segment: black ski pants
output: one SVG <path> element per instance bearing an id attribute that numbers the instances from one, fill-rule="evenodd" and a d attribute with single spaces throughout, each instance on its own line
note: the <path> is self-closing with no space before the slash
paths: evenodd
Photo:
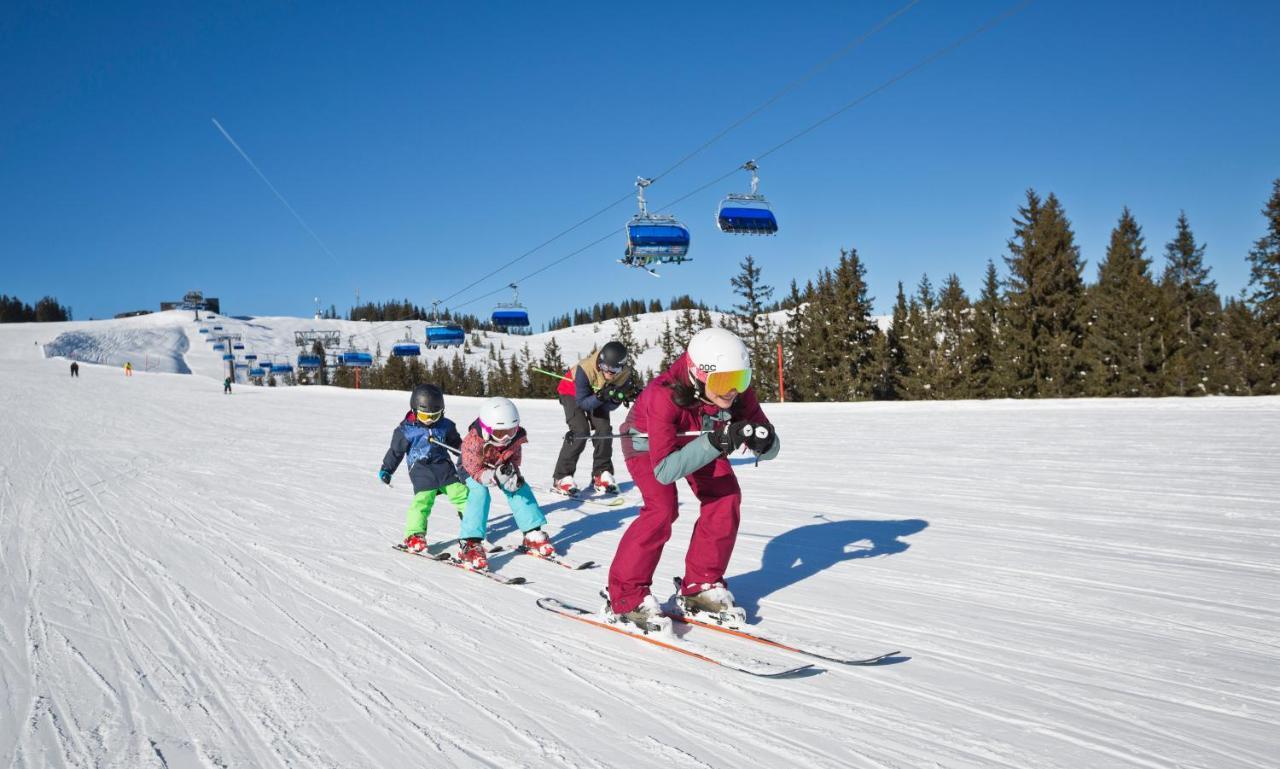
<path id="1" fill-rule="evenodd" d="M 592 473 L 593 477 L 605 471 L 613 473 L 612 452 L 612 439 L 586 440 L 593 429 L 597 436 L 612 435 L 609 410 L 603 406 L 590 413 L 579 407 L 574 396 L 561 394 L 558 398 L 564 410 L 569 431 L 566 436 L 558 457 L 553 480 L 574 475 L 580 455 L 588 443 L 594 443 Z"/>

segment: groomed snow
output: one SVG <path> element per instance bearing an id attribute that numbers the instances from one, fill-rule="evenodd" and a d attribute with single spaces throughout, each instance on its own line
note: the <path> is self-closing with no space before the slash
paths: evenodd
<path id="1" fill-rule="evenodd" d="M 411 492 L 403 468 L 389 490 L 373 477 L 407 394 L 312 387 L 222 389 L 216 360 L 203 342 L 152 349 L 138 338 L 175 325 L 158 316 L 114 321 L 0 326 L 0 766 L 15 767 L 857 767 L 1275 767 L 1280 717 L 1280 398 L 765 405 L 785 444 L 776 462 L 738 465 L 745 503 L 729 587 L 763 628 L 860 654 L 902 649 L 903 661 L 870 669 L 821 665 L 822 672 L 791 680 L 757 680 L 554 616 L 533 604 L 543 594 L 595 608 L 605 569 L 574 573 L 520 556 L 494 556 L 496 570 L 531 581 L 511 588 L 392 551 Z M 542 494 L 553 540 L 572 558 L 607 563 L 636 508 L 591 509 Z M 187 365 L 194 375 L 142 371 L 127 380 L 117 366 L 82 365 L 78 381 L 40 347 L 62 332 L 88 330 Z M 547 484 L 564 427 L 560 407 L 550 400 L 519 402 L 533 440 L 526 452 L 526 476 Z M 665 598 L 697 515 L 682 482 L 683 511 L 654 587 Z M 457 518 L 445 501 L 432 516 L 433 541 L 456 535 Z M 519 534 L 497 501 L 490 539 L 514 545 Z M 448 398 L 448 413 L 465 426 L 475 414 L 477 399 Z M 760 655 L 789 656 L 714 637 L 709 643 Z M 257 319 L 274 338 L 286 338 L 282 319 Z"/>

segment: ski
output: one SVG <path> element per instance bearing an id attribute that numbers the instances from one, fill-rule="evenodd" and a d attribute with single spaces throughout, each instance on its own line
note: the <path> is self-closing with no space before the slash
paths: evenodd
<path id="1" fill-rule="evenodd" d="M 677 610 L 675 611 L 664 611 L 663 615 L 675 622 L 696 626 L 731 635 L 764 645 L 788 651 L 832 663 L 853 666 L 873 666 L 902 652 L 897 650 L 865 658 L 844 658 L 833 656 L 834 652 L 830 653 L 821 652 L 811 647 L 806 647 L 795 642 L 784 642 L 780 638 L 768 636 L 758 633 L 749 625 L 747 629 L 730 627 L 711 621 L 701 620 Z M 678 593 L 682 583 L 680 578 L 676 577 L 674 581 Z"/>
<path id="2" fill-rule="evenodd" d="M 626 495 L 593 495 L 580 491 L 576 494 L 569 494 L 554 487 L 549 487 L 548 491 L 557 495 L 586 504 L 591 504 L 609 508 L 621 507 L 627 503 Z"/>
<path id="3" fill-rule="evenodd" d="M 630 636 L 658 647 L 670 650 L 696 659 L 757 677 L 768 678 L 784 678 L 794 676 L 812 668 L 812 664 L 788 667 L 755 660 L 737 661 L 716 650 L 660 633 L 647 633 L 630 629 L 628 625 L 608 622 L 600 615 L 550 597 L 544 597 L 536 600 L 539 607 L 563 617 Z"/>
<path id="4" fill-rule="evenodd" d="M 526 584 L 527 580 L 523 577 L 504 577 L 487 569 L 474 569 L 470 568 L 446 552 L 435 553 L 425 552 L 411 552 L 401 544 L 394 544 L 392 549 L 429 560 L 449 565 L 461 570 L 479 575 L 505 585 L 517 585 Z"/>
<path id="5" fill-rule="evenodd" d="M 592 568 L 596 566 L 594 561 L 579 562 L 564 558 L 557 554 L 549 556 L 539 555 L 522 546 L 518 546 L 517 551 L 526 555 L 572 570 L 582 570 Z"/>

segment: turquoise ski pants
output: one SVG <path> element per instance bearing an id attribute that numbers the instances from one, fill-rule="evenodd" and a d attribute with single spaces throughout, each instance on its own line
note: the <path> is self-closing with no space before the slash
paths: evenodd
<path id="1" fill-rule="evenodd" d="M 491 501 L 490 488 L 496 489 L 505 494 L 517 525 L 523 533 L 545 525 L 546 520 L 538 504 L 528 483 L 523 484 L 516 492 L 508 492 L 498 487 L 488 487 L 468 477 L 466 481 L 468 495 L 459 534 L 460 539 L 485 537 Z"/>

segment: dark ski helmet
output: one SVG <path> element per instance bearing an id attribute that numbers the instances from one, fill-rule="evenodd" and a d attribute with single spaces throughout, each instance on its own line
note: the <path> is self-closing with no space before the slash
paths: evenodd
<path id="1" fill-rule="evenodd" d="M 437 421 L 444 415 L 444 396 L 440 388 L 431 384 L 423 384 L 415 387 L 411 394 L 410 405 L 419 422 L 429 425 Z"/>
<path id="2" fill-rule="evenodd" d="M 619 341 L 610 341 L 600 350 L 596 362 L 599 370 L 615 374 L 619 373 L 630 364 L 628 349 Z"/>

